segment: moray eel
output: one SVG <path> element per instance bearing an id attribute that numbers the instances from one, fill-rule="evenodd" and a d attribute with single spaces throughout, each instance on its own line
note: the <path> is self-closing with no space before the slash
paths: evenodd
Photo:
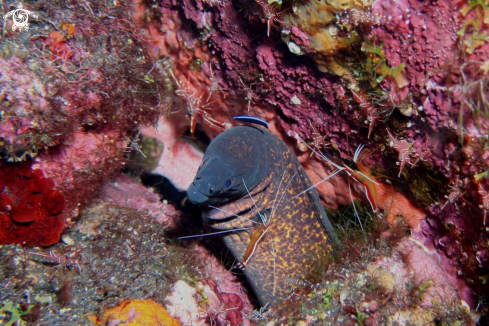
<path id="1" fill-rule="evenodd" d="M 250 245 L 247 255 L 249 259 L 244 272 L 260 303 L 273 305 L 286 299 L 299 281 L 309 273 L 315 260 L 332 253 L 334 244 L 338 242 L 336 235 L 314 188 L 299 194 L 312 186 L 310 179 L 295 155 L 287 145 L 267 130 L 250 126 L 237 126 L 218 135 L 208 146 L 194 181 L 187 191 L 188 199 L 201 207 L 204 221 L 214 228 L 220 230 L 229 230 L 245 228 L 253 228 L 248 230 L 232 232 L 222 235 L 223 240 L 238 261 L 242 262 L 250 241 L 254 242 L 254 248 Z M 258 240 L 256 235 L 263 232 Z M 248 255 L 251 247 L 252 255 Z"/>

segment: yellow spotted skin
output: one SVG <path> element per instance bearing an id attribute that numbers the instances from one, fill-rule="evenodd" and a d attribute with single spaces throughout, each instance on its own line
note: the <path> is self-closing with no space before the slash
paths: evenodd
<path id="1" fill-rule="evenodd" d="M 264 155 L 258 159 L 268 161 L 266 175 L 250 192 L 259 211 L 266 214 L 270 224 L 269 231 L 258 244 L 255 252 L 249 261 L 244 272 L 261 304 L 276 304 L 290 296 L 295 281 L 305 276 L 310 272 L 313 262 L 326 254 L 332 254 L 332 244 L 338 240 L 320 202 L 316 190 L 312 189 L 295 198 L 295 196 L 312 186 L 310 179 L 293 152 L 285 143 L 266 130 L 261 128 L 256 140 L 247 133 L 245 139 L 238 137 L 227 139 L 228 146 L 239 148 L 241 153 L 247 153 L 247 146 L 265 146 Z M 259 221 L 258 213 L 249 195 L 245 194 L 239 198 L 235 198 L 231 201 L 218 206 L 221 210 L 214 209 L 203 211 L 205 219 L 213 228 L 222 230 L 254 226 L 250 220 Z M 240 263 L 251 238 L 253 230 L 222 235 L 224 242 L 234 255 Z M 232 218 L 232 213 L 241 216 Z"/>

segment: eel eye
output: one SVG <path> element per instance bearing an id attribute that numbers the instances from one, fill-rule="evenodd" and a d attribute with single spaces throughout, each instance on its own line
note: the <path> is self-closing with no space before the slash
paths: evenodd
<path id="1" fill-rule="evenodd" d="M 223 187 L 223 191 L 227 190 L 234 184 L 234 180 L 236 179 L 232 178 L 228 180 L 227 180 Z"/>

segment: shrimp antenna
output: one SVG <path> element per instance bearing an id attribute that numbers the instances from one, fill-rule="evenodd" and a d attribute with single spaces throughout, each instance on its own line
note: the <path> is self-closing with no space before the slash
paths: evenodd
<path id="1" fill-rule="evenodd" d="M 242 179 L 243 183 L 244 186 L 248 194 L 252 201 L 254 206 L 257 211 L 260 218 L 261 219 L 263 224 L 266 224 L 266 220 L 267 220 L 266 214 L 261 214 L 256 204 L 247 187 L 245 183 L 244 179 Z"/>
<path id="2" fill-rule="evenodd" d="M 240 229 L 235 229 L 222 231 L 218 232 L 210 233 L 199 235 L 186 236 L 177 238 L 177 240 L 192 238 L 208 236 L 220 234 L 235 232 L 241 231 L 245 231 L 253 228 L 242 228 Z"/>
<path id="3" fill-rule="evenodd" d="M 286 192 L 286 191 L 290 185 L 290 184 L 297 174 L 297 171 L 292 177 L 290 181 L 288 183 L 284 190 L 284 192 L 283 192 L 277 205 L 276 204 L 276 209 L 280 203 L 281 203 L 284 196 Z M 273 218 L 273 213 L 276 211 L 272 211 L 272 216 Z"/>

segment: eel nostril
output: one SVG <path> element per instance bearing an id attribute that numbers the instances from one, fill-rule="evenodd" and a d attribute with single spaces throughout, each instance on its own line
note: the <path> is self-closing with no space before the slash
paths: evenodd
<path id="1" fill-rule="evenodd" d="M 211 185 L 209 187 L 209 192 L 211 195 L 214 191 L 214 187 L 215 186 Z"/>
<path id="2" fill-rule="evenodd" d="M 200 176 L 196 176 L 195 180 L 200 180 L 203 178 Z"/>

